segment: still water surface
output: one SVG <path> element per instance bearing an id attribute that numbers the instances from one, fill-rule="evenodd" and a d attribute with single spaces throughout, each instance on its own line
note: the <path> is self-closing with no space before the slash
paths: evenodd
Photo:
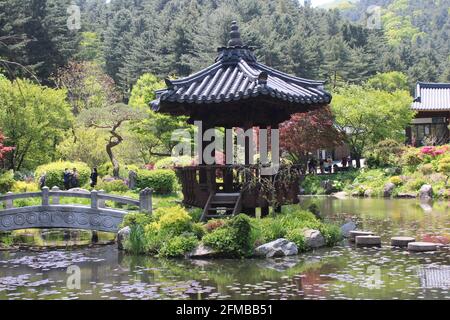
<path id="1" fill-rule="evenodd" d="M 447 243 L 450 239 L 450 208 L 448 202 L 437 202 L 433 204 L 422 204 L 415 200 L 358 199 L 336 200 L 323 198 L 318 200 L 323 214 L 327 219 L 341 221 L 350 218 L 357 220 L 360 228 L 374 231 L 382 236 L 384 244 L 381 248 L 356 248 L 344 240 L 339 246 L 319 250 L 296 257 L 265 260 L 165 260 L 139 256 L 124 255 L 113 245 L 67 250 L 62 249 L 37 252 L 26 250 L 11 252 L 0 252 L 0 299 L 450 299 L 450 250 L 448 245 L 433 253 L 413 253 L 389 247 L 389 237 L 397 235 L 415 236 L 419 240 L 429 240 Z M 78 267 L 81 275 L 80 288 L 72 288 L 78 284 L 68 272 L 76 272 Z"/>

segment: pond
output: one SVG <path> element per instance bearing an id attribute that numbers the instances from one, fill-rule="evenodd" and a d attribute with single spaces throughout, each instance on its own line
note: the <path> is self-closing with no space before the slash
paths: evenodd
<path id="1" fill-rule="evenodd" d="M 360 228 L 376 232 L 383 237 L 383 246 L 379 248 L 356 248 L 345 240 L 337 247 L 322 249 L 295 257 L 266 260 L 262 259 L 240 260 L 164 260 L 147 257 L 125 255 L 117 251 L 115 245 L 98 246 L 68 250 L 60 249 L 41 251 L 20 250 L 0 252 L 0 299 L 315 299 L 450 299 L 450 248 L 446 246 L 438 251 L 429 253 L 410 253 L 404 250 L 388 247 L 389 237 L 399 235 L 409 235 L 421 240 L 430 240 L 446 242 L 450 239 L 450 210 L 448 202 L 421 203 L 417 200 L 353 199 L 341 200 L 326 198 L 313 199 L 317 203 L 326 219 L 340 221 L 351 217 L 359 222 Z M 312 199 L 306 199 L 305 206 Z M 80 274 L 79 283 L 76 276 Z"/>

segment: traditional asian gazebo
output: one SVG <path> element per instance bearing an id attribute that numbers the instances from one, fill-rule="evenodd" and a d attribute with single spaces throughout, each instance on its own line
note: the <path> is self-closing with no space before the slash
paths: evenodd
<path id="1" fill-rule="evenodd" d="M 233 22 L 227 47 L 218 48 L 218 55 L 214 64 L 188 77 L 176 80 L 166 80 L 167 88 L 157 91 L 157 99 L 151 103 L 152 110 L 175 116 L 185 115 L 189 117 L 188 123 L 192 124 L 196 121 L 202 121 L 202 130 L 219 127 L 228 129 L 237 128 L 249 129 L 255 127 L 277 129 L 279 124 L 289 119 L 293 113 L 307 112 L 328 105 L 333 97 L 323 89 L 324 82 L 304 79 L 289 75 L 264 65 L 258 62 L 252 48 L 243 44 L 237 23 Z M 203 219 L 242 212 L 254 215 L 256 207 L 261 207 L 263 215 L 268 213 L 269 201 L 256 186 L 244 188 L 245 182 L 248 178 L 248 172 L 252 172 L 253 179 L 274 179 L 266 176 L 261 177 L 258 166 L 252 165 L 247 152 L 244 166 L 208 164 L 201 162 L 195 166 L 176 168 L 183 189 L 184 204 L 204 208 Z M 276 187 L 276 197 L 281 204 L 298 202 L 299 180 L 295 180 L 289 187 Z M 239 174 L 239 168 L 245 167 L 249 170 L 244 174 Z M 250 144 L 247 138 L 245 144 L 246 152 Z M 200 152 L 207 146 L 203 143 Z"/>

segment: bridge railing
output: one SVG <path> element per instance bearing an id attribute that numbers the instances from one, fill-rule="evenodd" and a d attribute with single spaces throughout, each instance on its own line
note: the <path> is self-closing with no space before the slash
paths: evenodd
<path id="1" fill-rule="evenodd" d="M 103 193 L 103 191 L 98 191 L 94 190 L 90 192 L 76 191 L 63 191 L 56 187 L 50 189 L 47 187 L 43 187 L 41 192 L 15 193 L 9 192 L 4 195 L 0 195 L 0 202 L 3 202 L 5 209 L 10 209 L 14 208 L 14 200 L 20 199 L 37 198 L 41 198 L 41 206 L 60 205 L 60 197 L 66 197 L 90 199 L 90 207 L 93 209 L 99 209 L 106 208 L 105 201 L 111 201 L 116 203 L 135 206 L 139 207 L 140 212 L 151 214 L 152 212 L 152 190 L 148 188 L 142 190 L 139 195 L 139 200 L 127 197 Z"/>

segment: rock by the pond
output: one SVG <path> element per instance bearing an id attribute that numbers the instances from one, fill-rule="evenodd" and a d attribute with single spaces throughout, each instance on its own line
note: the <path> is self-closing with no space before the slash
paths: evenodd
<path id="1" fill-rule="evenodd" d="M 118 231 L 117 238 L 118 249 L 121 250 L 125 249 L 124 248 L 124 244 L 125 242 L 128 238 L 130 236 L 131 230 L 129 226 L 125 227 Z"/>
<path id="2" fill-rule="evenodd" d="M 372 232 L 366 231 L 362 231 L 354 230 L 349 232 L 349 240 L 351 241 L 355 241 L 355 238 L 358 236 L 365 236 L 374 235 L 374 233 Z"/>
<path id="3" fill-rule="evenodd" d="M 331 180 L 323 180 L 325 181 L 321 181 L 320 185 L 322 186 L 320 187 L 324 189 L 326 194 L 331 194 L 333 190 L 333 181 Z"/>
<path id="4" fill-rule="evenodd" d="M 436 243 L 428 242 L 412 242 L 408 243 L 408 249 L 409 251 L 420 252 L 433 251 L 437 250 L 437 245 Z"/>
<path id="5" fill-rule="evenodd" d="M 217 252 L 211 248 L 202 244 L 199 244 L 194 250 L 187 254 L 187 256 L 188 258 L 197 259 L 212 258 L 217 256 Z"/>
<path id="6" fill-rule="evenodd" d="M 298 254 L 298 248 L 295 243 L 291 242 L 283 238 L 281 238 L 274 241 L 265 244 L 260 246 L 255 249 L 255 255 L 257 256 L 269 258 L 296 255 Z"/>
<path id="7" fill-rule="evenodd" d="M 391 245 L 395 247 L 407 247 L 410 242 L 415 242 L 415 238 L 411 237 L 406 237 L 400 236 L 398 237 L 392 237 L 391 240 Z"/>
<path id="8" fill-rule="evenodd" d="M 361 236 L 356 236 L 355 241 L 357 246 L 380 246 L 381 244 L 381 237 L 372 235 L 359 235 Z"/>
<path id="9" fill-rule="evenodd" d="M 352 231 L 356 230 L 357 227 L 355 222 L 351 221 L 350 221 L 341 226 L 341 231 L 343 236 L 347 238 L 350 236 L 350 231 Z"/>
<path id="10" fill-rule="evenodd" d="M 324 238 L 320 231 L 313 229 L 307 229 L 303 231 L 303 235 L 305 238 L 306 245 L 310 248 L 319 248 L 325 246 L 326 243 Z"/>
<path id="11" fill-rule="evenodd" d="M 333 193 L 332 195 L 334 198 L 341 199 L 347 199 L 348 197 L 348 193 L 344 191 L 340 191 L 342 192 Z"/>
<path id="12" fill-rule="evenodd" d="M 398 193 L 397 196 L 397 198 L 417 198 L 417 194 L 415 193 Z"/>
<path id="13" fill-rule="evenodd" d="M 394 183 L 390 182 L 384 186 L 383 195 L 388 198 L 392 196 L 392 193 L 396 186 Z"/>
<path id="14" fill-rule="evenodd" d="M 433 190 L 431 185 L 427 184 L 426 184 L 422 186 L 419 191 L 419 198 L 422 199 L 431 199 L 433 194 Z"/>
<path id="15" fill-rule="evenodd" d="M 366 191 L 365 189 L 364 196 L 365 197 L 371 197 L 373 194 L 373 190 L 371 189 L 367 189 Z"/>

